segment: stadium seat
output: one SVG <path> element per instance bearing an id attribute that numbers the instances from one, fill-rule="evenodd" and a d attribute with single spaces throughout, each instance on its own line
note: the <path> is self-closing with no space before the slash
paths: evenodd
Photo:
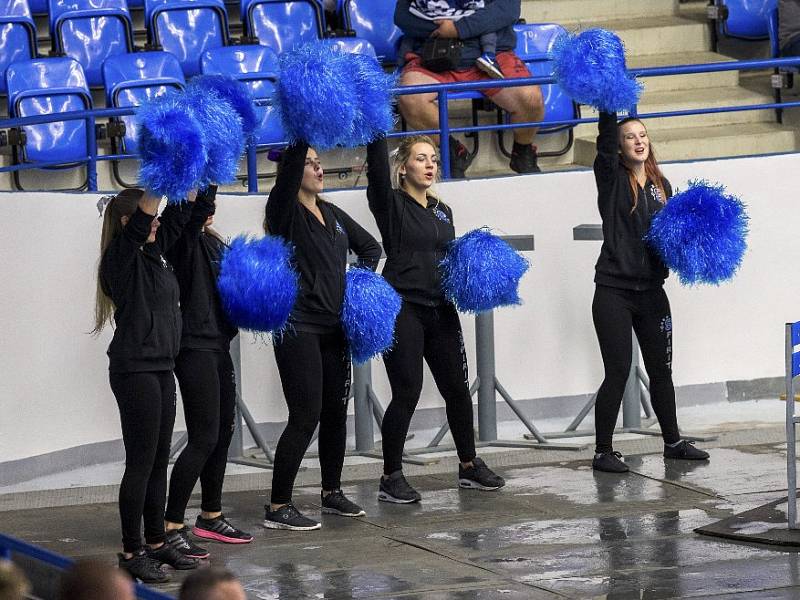
<path id="1" fill-rule="evenodd" d="M 84 73 L 79 63 L 67 57 L 37 59 L 9 64 L 5 76 L 8 93 L 9 113 L 12 118 L 87 110 L 92 108 L 92 100 Z M 87 156 L 87 126 L 84 120 L 74 120 L 27 126 L 22 128 L 27 139 L 26 143 L 13 146 L 14 163 L 59 162 L 64 167 L 85 163 Z M 19 188 L 19 178 L 14 177 Z"/>
<path id="2" fill-rule="evenodd" d="M 102 87 L 102 66 L 105 59 L 112 56 L 133 51 L 133 29 L 129 11 L 125 0 L 49 0 L 49 9 L 50 29 L 55 55 L 71 57 L 80 63 L 91 87 Z"/>
<path id="3" fill-rule="evenodd" d="M 768 26 L 769 12 L 777 8 L 777 0 L 715 0 L 715 6 L 717 10 L 716 29 L 717 36 L 748 40 L 767 40 L 769 36 Z"/>
<path id="4" fill-rule="evenodd" d="M 232 76 L 247 84 L 256 99 L 263 101 L 261 126 L 257 136 L 257 144 L 272 144 L 285 141 L 286 136 L 276 108 L 273 104 L 275 85 L 279 75 L 278 56 L 272 49 L 265 46 L 242 45 L 213 49 L 204 53 L 201 59 L 202 74 L 219 74 Z"/>
<path id="5" fill-rule="evenodd" d="M 246 35 L 257 38 L 260 44 L 267 46 L 279 54 L 291 49 L 296 45 L 324 38 L 325 31 L 324 10 L 319 0 L 241 0 L 241 13 Z"/>
<path id="6" fill-rule="evenodd" d="M 375 57 L 377 58 L 377 54 L 372 44 L 368 41 L 362 38 L 354 37 L 340 37 L 338 38 L 328 38 L 324 42 L 338 49 L 343 52 L 358 54 L 364 54 Z"/>
<path id="7" fill-rule="evenodd" d="M 229 40 L 227 14 L 223 0 L 145 0 L 145 21 L 147 25 L 150 44 L 176 56 L 186 77 L 190 77 L 200 73 L 200 57 L 206 50 L 227 45 Z"/>
<path id="8" fill-rule="evenodd" d="M 343 19 L 346 29 L 354 31 L 355 35 L 369 41 L 374 47 L 380 62 L 393 65 L 397 63 L 396 49 L 403 32 L 394 24 L 394 2 L 388 2 L 384 0 L 340 0 Z"/>
<path id="9" fill-rule="evenodd" d="M 28 6 L 32 15 L 46 15 L 48 12 L 48 0 L 28 0 Z"/>
<path id="10" fill-rule="evenodd" d="M 26 0 L 0 0 L 0 79 L 0 93 L 6 93 L 4 73 L 8 65 L 14 62 L 29 60 L 36 57 L 36 29 Z"/>

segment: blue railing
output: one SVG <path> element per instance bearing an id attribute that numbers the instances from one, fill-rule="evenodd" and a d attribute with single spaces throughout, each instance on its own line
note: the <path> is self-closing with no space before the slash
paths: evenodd
<path id="1" fill-rule="evenodd" d="M 0 559 L 12 560 L 12 554 L 18 554 L 63 570 L 67 570 L 73 565 L 74 561 L 70 559 L 40 547 L 29 544 L 4 534 L 0 534 Z M 148 588 L 140 584 L 136 584 L 136 597 L 145 600 L 172 600 L 172 596 L 167 595 Z"/>
<path id="2" fill-rule="evenodd" d="M 569 126 L 597 122 L 597 118 L 581 118 L 562 120 L 547 120 L 509 124 L 496 124 L 459 127 L 450 127 L 448 100 L 451 94 L 458 92 L 478 91 L 488 88 L 503 88 L 557 83 L 552 75 L 517 79 L 491 80 L 475 82 L 399 87 L 394 90 L 397 96 L 427 93 L 437 93 L 439 116 L 439 129 L 391 133 L 388 137 L 400 137 L 419 134 L 440 135 L 440 158 L 443 177 L 447 179 L 450 175 L 449 146 L 449 135 L 453 133 L 464 133 L 546 126 L 550 127 Z M 138 159 L 136 154 L 98 154 L 96 140 L 93 134 L 97 119 L 134 115 L 136 109 L 132 107 L 100 109 L 0 120 L 0 129 L 5 129 L 47 123 L 77 120 L 85 120 L 87 127 L 87 155 L 70 163 L 87 163 L 87 191 L 97 191 L 97 162 L 102 161 L 116 161 Z M 766 69 L 800 69 L 800 57 L 780 58 L 630 69 L 630 73 L 640 78 L 721 72 Z M 641 119 L 662 118 L 757 110 L 775 110 L 800 107 L 800 101 L 790 101 L 655 112 L 642 114 L 632 110 Z M 246 150 L 247 186 L 249 194 L 258 192 L 257 151 L 274 147 L 284 146 L 286 142 L 262 145 L 250 144 Z M 60 166 L 64 163 L 48 162 L 36 162 L 0 167 L 0 173 Z"/>

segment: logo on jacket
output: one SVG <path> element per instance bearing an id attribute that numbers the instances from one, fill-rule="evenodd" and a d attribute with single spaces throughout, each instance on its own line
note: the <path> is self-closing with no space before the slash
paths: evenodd
<path id="1" fill-rule="evenodd" d="M 345 234 L 345 231 L 338 221 L 336 221 L 335 224 L 335 229 L 338 235 L 339 234 Z"/>
<path id="2" fill-rule="evenodd" d="M 432 210 L 433 213 L 439 220 L 449 224 L 451 222 L 446 214 L 446 213 L 437 207 L 434 207 Z"/>

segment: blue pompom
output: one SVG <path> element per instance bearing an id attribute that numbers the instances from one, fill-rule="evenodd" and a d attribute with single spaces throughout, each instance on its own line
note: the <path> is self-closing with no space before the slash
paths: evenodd
<path id="1" fill-rule="evenodd" d="M 554 63 L 554 74 L 559 84 L 576 102 L 589 105 L 606 112 L 614 112 L 627 111 L 637 104 L 642 90 L 642 85 L 627 73 L 624 45 L 617 35 L 609 31 L 597 28 L 584 31 L 576 35 L 567 33 L 563 34 L 557 39 L 552 51 Z"/>
<path id="2" fill-rule="evenodd" d="M 200 75 L 192 79 L 188 87 L 197 88 L 205 92 L 210 91 L 229 103 L 241 119 L 242 129 L 246 138 L 254 136 L 261 122 L 252 92 L 246 84 L 233 77 L 222 75 Z"/>
<path id="3" fill-rule="evenodd" d="M 382 276 L 365 268 L 350 268 L 346 274 L 346 286 L 342 309 L 342 322 L 354 362 L 361 363 L 368 361 L 372 357 L 389 349 L 393 345 L 395 322 L 401 307 L 401 298 Z"/>
<path id="4" fill-rule="evenodd" d="M 183 94 L 183 101 L 186 108 L 197 120 L 201 127 L 203 142 L 207 152 L 207 159 L 204 175 L 199 187 L 205 187 L 210 184 L 230 183 L 236 179 L 240 159 L 244 151 L 245 142 L 241 119 L 231 105 L 213 91 L 199 87 L 188 87 Z"/>
<path id="5" fill-rule="evenodd" d="M 350 54 L 350 71 L 349 80 L 353 82 L 359 103 L 359 107 L 353 127 L 353 138 L 343 145 L 356 146 L 365 145 L 377 138 L 382 137 L 394 129 L 395 123 L 395 116 L 392 103 L 393 96 L 392 91 L 397 82 L 397 76 L 385 73 L 380 64 L 374 56 L 363 54 Z"/>
<path id="6" fill-rule="evenodd" d="M 291 264 L 292 247 L 278 236 L 267 236 L 256 239 L 249 239 L 245 236 L 239 236 L 233 240 L 222 258 L 217 283 L 223 306 L 231 322 L 243 329 L 261 332 L 280 332 L 285 328 L 299 290 L 298 277 Z"/>
<path id="7" fill-rule="evenodd" d="M 179 94 L 168 94 L 143 104 L 137 109 L 136 117 L 140 125 L 138 138 L 141 160 L 139 175 L 140 184 L 155 195 L 165 195 L 170 202 L 183 202 L 189 191 L 197 187 L 204 175 L 207 156 L 200 125 L 193 115 L 187 112 Z"/>
<path id="8" fill-rule="evenodd" d="M 745 205 L 738 197 L 725 194 L 724 186 L 711 184 L 702 180 L 689 181 L 688 189 L 673 196 L 653 218 L 646 239 L 657 252 L 668 267 L 677 273 L 682 284 L 687 285 L 702 283 L 717 285 L 733 277 L 741 264 L 747 246 L 748 222 Z"/>
<path id="9" fill-rule="evenodd" d="M 521 303 L 518 293 L 518 283 L 529 267 L 528 261 L 503 240 L 493 234 L 486 228 L 480 228 L 467 233 L 452 242 L 441 265 L 442 285 L 445 296 L 454 303 L 457 309 L 462 312 L 482 312 L 502 306 L 516 305 Z"/>

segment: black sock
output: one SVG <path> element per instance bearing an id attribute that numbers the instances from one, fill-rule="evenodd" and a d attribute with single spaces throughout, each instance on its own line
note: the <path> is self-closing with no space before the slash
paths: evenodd
<path id="1" fill-rule="evenodd" d="M 514 140 L 513 147 L 513 152 L 519 152 L 524 150 L 527 148 L 531 148 L 532 146 L 531 144 L 520 144 L 515 141 Z M 537 148 L 533 147 L 534 151 L 537 150 L 535 149 Z"/>

